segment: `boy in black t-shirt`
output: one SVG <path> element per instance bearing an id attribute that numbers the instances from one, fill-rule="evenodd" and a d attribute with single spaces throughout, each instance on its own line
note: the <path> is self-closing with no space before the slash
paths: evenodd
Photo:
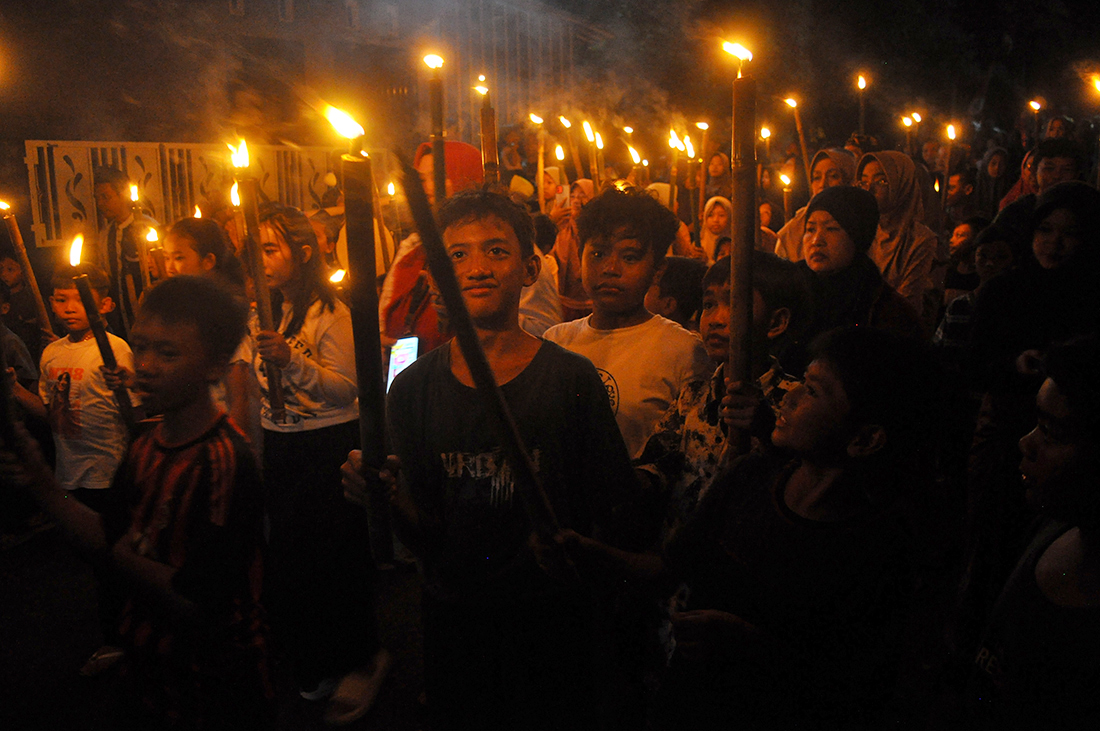
<path id="1" fill-rule="evenodd" d="M 536 540 L 517 491 L 532 487 L 516 484 L 490 415 L 476 389 L 456 340 L 422 357 L 396 379 L 389 394 L 388 417 L 394 453 L 381 477 L 390 483 L 396 533 L 421 559 L 424 577 L 425 684 L 433 728 L 588 728 L 593 718 L 589 597 L 580 586 L 545 574 L 536 558 Z M 532 247 L 533 230 L 529 214 L 499 194 L 476 192 L 454 196 L 439 211 L 440 227 L 476 331 L 560 523 L 589 536 L 597 524 L 607 525 L 618 491 L 629 491 L 634 474 L 599 377 L 590 362 L 522 331 L 518 317 L 521 289 L 537 280 L 541 261 Z M 346 495 L 353 500 L 365 500 L 366 487 L 360 473 L 360 455 L 353 451 L 344 467 Z"/>
<path id="2" fill-rule="evenodd" d="M 266 670 L 265 627 L 259 602 L 262 496 L 258 468 L 243 432 L 212 403 L 209 387 L 224 374 L 230 357 L 245 334 L 246 309 L 210 279 L 182 276 L 160 283 L 146 294 L 131 332 L 135 359 L 134 387 L 148 407 L 164 416 L 133 441 L 115 477 L 110 501 L 99 514 L 65 495 L 25 431 L 15 452 L 0 453 L 0 477 L 23 487 L 68 531 L 71 540 L 98 562 L 106 563 L 130 589 L 118 626 L 125 652 L 112 728 L 265 728 L 271 724 L 270 687 Z"/>

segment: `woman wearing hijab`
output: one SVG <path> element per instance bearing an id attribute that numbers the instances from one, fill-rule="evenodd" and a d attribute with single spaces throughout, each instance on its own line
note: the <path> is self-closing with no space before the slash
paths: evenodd
<path id="1" fill-rule="evenodd" d="M 1034 162 L 1034 148 L 1026 153 L 1021 164 L 1020 176 L 1016 182 L 1008 191 L 1000 201 L 998 210 L 1002 210 L 1010 204 L 1020 198 L 1038 192 L 1038 187 Z"/>
<path id="2" fill-rule="evenodd" d="M 915 164 L 910 157 L 901 152 L 885 151 L 865 154 L 860 161 L 857 173 L 860 187 L 871 192 L 877 203 L 880 215 L 878 229 L 867 255 L 878 267 L 883 279 L 903 297 L 919 315 L 925 311 L 924 294 L 931 289 L 930 273 L 938 250 L 938 239 L 935 233 L 923 223 L 924 203 Z M 934 318 L 939 302 L 929 303 L 928 315 Z"/>
<path id="3" fill-rule="evenodd" d="M 981 215 L 992 220 L 999 210 L 999 202 L 1006 196 L 1009 186 L 1008 151 L 1002 147 L 993 147 L 986 152 L 979 164 L 976 191 L 976 200 Z"/>
<path id="4" fill-rule="evenodd" d="M 595 195 L 594 182 L 589 179 L 582 178 L 573 182 L 570 188 L 570 203 L 569 214 L 558 223 L 559 230 L 552 253 L 558 264 L 558 287 L 563 313 L 563 321 L 567 322 L 591 314 L 591 302 L 582 285 L 581 278 L 580 243 L 577 237 L 576 219 L 581 210 Z"/>
<path id="5" fill-rule="evenodd" d="M 723 153 L 717 152 L 712 155 L 708 163 L 708 177 L 705 187 L 705 194 L 708 200 L 714 197 L 724 197 L 728 199 L 732 193 L 732 179 L 730 158 Z"/>
<path id="6" fill-rule="evenodd" d="M 724 237 L 731 237 L 731 225 L 733 214 L 731 201 L 724 197 L 716 196 L 709 199 L 704 208 L 703 224 L 700 233 L 700 245 L 706 254 L 708 261 L 713 262 L 715 258 L 715 252 L 717 241 Z"/>
<path id="7" fill-rule="evenodd" d="M 836 186 L 816 194 L 807 207 L 803 251 L 806 257 L 800 264 L 811 289 L 814 315 L 813 334 L 844 326 L 864 326 L 890 330 L 903 336 L 922 337 L 924 333 L 919 318 L 908 303 L 884 281 L 875 264 L 867 255 L 875 238 L 879 219 L 878 206 L 873 195 L 859 188 Z"/>
<path id="8" fill-rule="evenodd" d="M 825 189 L 836 186 L 852 186 L 855 173 L 855 159 L 849 151 L 838 149 L 823 149 L 816 153 L 811 163 L 811 176 L 810 185 L 811 197 L 815 196 Z M 804 259 L 802 248 L 805 231 L 807 207 L 802 207 L 778 232 L 778 241 L 775 247 L 775 254 L 790 261 L 796 262 Z"/>

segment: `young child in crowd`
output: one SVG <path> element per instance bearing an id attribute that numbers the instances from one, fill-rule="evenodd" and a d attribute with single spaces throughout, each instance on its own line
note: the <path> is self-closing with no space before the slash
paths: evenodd
<path id="1" fill-rule="evenodd" d="M 118 401 L 108 379 L 117 375 L 104 373 L 104 363 L 90 327 L 89 319 L 73 280 L 75 276 L 86 274 L 101 316 L 109 312 L 116 306 L 107 294 L 109 285 L 105 272 L 91 265 L 60 269 L 54 276 L 51 304 L 55 315 L 63 324 L 69 335 L 47 345 L 42 354 L 37 392 L 33 392 L 18 384 L 13 385 L 13 397 L 29 416 L 49 423 L 55 449 L 55 471 L 57 484 L 95 512 L 102 512 L 109 504 L 112 481 L 129 442 L 128 426 L 123 420 Z M 97 570 L 100 620 L 106 644 L 94 653 L 82 669 L 84 675 L 97 675 L 121 658 L 115 622 L 120 599 L 114 579 L 108 574 Z M 107 333 L 120 370 L 133 370 L 133 360 L 130 348 L 122 339 Z"/>
<path id="2" fill-rule="evenodd" d="M 729 426 L 722 420 L 731 405 L 722 403 L 727 394 L 725 368 L 729 352 L 730 261 L 728 257 L 717 262 L 706 271 L 699 328 L 708 354 L 716 369 L 710 378 L 690 381 L 658 423 L 635 464 L 642 476 L 658 483 L 658 492 L 669 496 L 664 535 L 689 517 L 701 495 L 716 474 L 736 454 L 726 454 Z M 784 394 L 795 386 L 796 380 L 785 374 L 778 358 L 804 325 L 808 317 L 809 294 L 796 264 L 762 252 L 753 252 L 753 328 L 752 332 L 753 374 L 765 399 L 777 410 Z M 752 422 L 758 399 L 749 399 L 747 426 L 755 437 L 766 439 L 774 425 L 774 416 L 761 416 L 757 423 Z"/>
<path id="3" fill-rule="evenodd" d="M 687 524 L 670 539 L 662 556 L 622 553 L 566 531 L 560 536 L 583 574 L 602 571 L 651 581 L 661 591 L 683 580 L 690 589 L 685 610 L 672 615 L 676 647 L 656 710 L 659 729 L 777 728 L 881 728 L 881 712 L 890 697 L 909 584 L 906 571 L 907 537 L 897 508 L 926 487 L 927 447 L 936 426 L 938 385 L 934 364 L 919 343 L 867 327 L 833 331 L 816 342 L 804 382 L 786 394 L 771 439 L 777 450 L 747 455 L 715 480 Z"/>
<path id="4" fill-rule="evenodd" d="M 381 477 L 390 484 L 396 533 L 419 557 L 424 577 L 423 606 L 425 683 L 432 729 L 591 729 L 595 712 L 591 599 L 583 586 L 546 575 L 533 545 L 533 526 L 523 506 L 527 485 L 517 484 L 495 427 L 457 343 L 453 341 L 420 358 L 397 377 L 390 391 L 387 411 L 394 452 Z M 541 258 L 534 252 L 530 214 L 503 196 L 489 192 L 468 192 L 449 199 L 439 211 L 439 224 L 467 306 L 490 365 L 560 523 L 589 536 L 597 524 L 607 528 L 619 495 L 629 494 L 634 477 L 600 378 L 589 361 L 524 332 L 517 321 L 521 289 L 537 280 Z M 367 500 L 360 453 L 355 451 L 344 466 L 345 494 L 360 503 Z"/>
<path id="5" fill-rule="evenodd" d="M 34 297 L 26 282 L 25 274 L 19 261 L 9 253 L 0 254 L 0 281 L 9 288 L 8 309 L 0 317 L 7 328 L 21 339 L 36 362 L 41 355 L 43 338 L 38 321 Z"/>
<path id="6" fill-rule="evenodd" d="M 713 370 L 700 339 L 667 318 L 651 314 L 644 305 L 645 295 L 664 268 L 666 254 L 680 226 L 675 216 L 646 193 L 621 192 L 611 189 L 597 197 L 579 212 L 577 223 L 584 285 L 593 305 L 593 313 L 582 319 L 558 325 L 548 330 L 543 337 L 591 360 L 600 372 L 630 454 L 637 457 L 654 426 L 686 384 L 693 380 L 706 379 Z"/>
<path id="7" fill-rule="evenodd" d="M 686 329 L 694 331 L 699 331 L 699 315 L 703 297 L 703 278 L 708 268 L 704 261 L 686 257 L 666 256 L 665 269 L 646 293 L 645 302 L 646 309 L 654 314 L 670 319 Z"/>
<path id="8" fill-rule="evenodd" d="M 245 282 L 243 267 L 233 252 L 225 231 L 212 219 L 187 217 L 178 221 L 165 236 L 163 244 L 166 275 L 170 277 L 181 275 L 212 276 L 238 294 L 243 294 Z M 216 404 L 225 410 L 250 439 L 258 454 L 262 454 L 263 433 L 260 424 L 260 409 L 259 386 L 251 364 L 252 360 L 250 340 L 246 337 L 234 353 L 224 377 L 213 386 L 212 394 Z"/>
<path id="9" fill-rule="evenodd" d="M 132 331 L 136 362 L 135 388 L 161 419 L 133 442 L 96 511 L 67 497 L 64 484 L 51 473 L 25 432 L 17 453 L 5 452 L 2 466 L 7 480 L 22 485 L 64 528 L 72 541 L 119 577 L 128 597 L 116 622 L 126 652 L 117 695 L 109 700 L 110 728 L 267 728 L 272 721 L 262 613 L 258 600 L 262 530 L 262 495 L 257 466 L 242 434 L 211 401 L 208 387 L 223 374 L 230 356 L 245 333 L 245 307 L 210 280 L 182 276 L 147 291 Z M 72 310 L 59 308 L 72 333 L 81 333 Z M 86 384 L 87 374 L 74 380 L 74 386 Z"/>
<path id="10" fill-rule="evenodd" d="M 0 346 L 3 350 L 5 361 L 8 367 L 14 370 L 16 378 L 23 387 L 29 390 L 35 389 L 38 381 L 38 370 L 25 342 L 7 327 L 4 321 L 0 318 Z M 4 280 L 0 279 L 0 316 L 6 315 L 10 312 L 11 296 L 8 286 Z"/>
<path id="11" fill-rule="evenodd" d="M 1094 649 L 1100 645 L 1100 533 L 1100 392 L 1095 378 L 1100 366 L 1100 341 L 1095 334 L 1052 347 L 1043 361 L 1045 379 L 1036 399 L 1038 418 L 1035 428 L 1019 442 L 1027 504 L 1041 516 L 1032 540 L 1009 577 L 991 611 L 978 648 L 971 657 L 969 682 L 964 696 L 967 728 L 1079 728 L 1100 716 L 1100 671 Z"/>
<path id="12" fill-rule="evenodd" d="M 367 712 L 389 665 L 389 656 L 380 646 L 374 615 L 373 573 L 366 512 L 347 506 L 341 494 L 340 465 L 359 440 L 356 377 L 350 311 L 337 297 L 316 251 L 316 237 L 307 217 L 297 209 L 269 203 L 260 209 L 260 242 L 278 330 L 263 332 L 253 320 L 256 372 L 263 394 L 264 476 L 270 532 L 271 571 L 268 592 L 277 640 L 285 645 L 303 696 L 312 700 L 333 696 L 325 716 L 333 722 L 349 723 Z M 279 368 L 285 404 L 285 419 L 279 421 L 271 408 L 266 365 Z"/>

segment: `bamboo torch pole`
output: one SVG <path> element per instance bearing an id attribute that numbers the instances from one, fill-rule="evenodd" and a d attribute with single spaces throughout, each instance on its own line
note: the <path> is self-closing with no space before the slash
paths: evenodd
<path id="1" fill-rule="evenodd" d="M 584 170 L 579 150 L 577 146 L 571 130 L 571 121 L 563 116 L 559 116 L 559 121 L 566 130 L 566 138 L 571 154 L 575 168 L 577 178 L 584 178 Z"/>
<path id="2" fill-rule="evenodd" d="M 14 212 L 6 202 L 0 201 L 0 208 L 3 212 L 3 217 L 8 229 L 13 246 L 20 265 L 22 267 L 26 284 L 30 289 L 34 299 L 36 315 L 40 329 L 46 331 L 52 331 L 52 325 L 34 272 L 30 263 L 25 243 Z"/>
<path id="3" fill-rule="evenodd" d="M 262 330 L 275 331 L 277 327 L 272 309 L 270 292 L 265 274 L 258 216 L 259 192 L 257 179 L 249 174 L 249 158 L 246 144 L 242 139 L 238 148 L 229 147 L 232 152 L 241 211 L 244 225 L 241 235 L 251 268 L 259 323 Z M 268 396 L 271 420 L 276 423 L 285 423 L 286 413 L 280 369 L 271 363 L 264 363 L 263 368 L 268 380 Z"/>
<path id="4" fill-rule="evenodd" d="M 484 179 L 485 183 L 491 184 L 499 182 L 499 161 L 497 145 L 496 114 L 491 102 L 490 91 L 484 84 L 484 75 L 480 79 L 482 84 L 475 88 L 483 97 L 480 113 L 480 129 Z"/>
<path id="5" fill-rule="evenodd" d="M 753 77 L 742 74 L 744 63 L 752 59 L 752 53 L 738 44 L 725 43 L 724 48 L 739 59 L 738 75 L 733 84 L 732 150 L 733 209 L 730 288 L 730 348 L 727 374 L 732 381 L 748 382 L 751 377 L 752 271 L 752 257 L 756 236 L 756 223 L 757 211 L 754 179 L 755 167 L 755 135 L 756 86 Z"/>
<path id="6" fill-rule="evenodd" d="M 429 54 L 422 59 L 431 70 L 429 85 L 431 125 L 431 137 L 433 164 L 433 178 L 436 207 L 440 206 L 446 198 L 446 183 L 443 96 L 443 90 L 441 72 L 444 61 L 439 55 Z"/>
<path id="7" fill-rule="evenodd" d="M 103 363 L 109 369 L 118 369 L 118 364 L 101 317 L 86 273 L 73 278 L 75 285 L 79 293 L 86 313 L 90 328 L 94 336 Z M 133 431 L 135 423 L 132 404 L 129 393 L 125 386 L 120 386 L 114 393 L 119 406 L 120 415 L 128 430 Z"/>
<path id="8" fill-rule="evenodd" d="M 698 218 L 699 225 L 696 232 L 701 231 L 704 219 L 704 214 L 706 201 L 705 186 L 707 178 L 709 165 L 708 148 L 708 135 L 709 125 L 704 122 L 700 122 L 695 125 L 702 130 L 702 135 L 700 149 L 700 166 L 697 184 L 699 193 Z"/>

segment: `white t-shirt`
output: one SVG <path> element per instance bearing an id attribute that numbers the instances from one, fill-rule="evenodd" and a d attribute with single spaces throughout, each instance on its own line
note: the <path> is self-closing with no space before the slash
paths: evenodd
<path id="1" fill-rule="evenodd" d="M 642 324 L 611 330 L 598 330 L 590 326 L 590 316 L 555 326 L 546 331 L 544 338 L 587 358 L 595 365 L 606 388 L 622 435 L 632 458 L 637 458 L 658 421 L 688 382 L 708 378 L 713 371 L 713 366 L 699 337 L 671 320 L 655 315 Z"/>
<path id="2" fill-rule="evenodd" d="M 541 256 L 542 262 L 539 278 L 533 285 L 523 288 L 520 301 L 519 318 L 521 329 L 536 337 L 541 337 L 547 329 L 562 322 L 563 315 L 562 306 L 558 289 L 558 261 L 551 255 Z"/>
<path id="3" fill-rule="evenodd" d="M 91 338 L 74 344 L 68 336 L 46 345 L 41 359 L 39 393 L 45 404 L 56 447 L 56 477 L 62 488 L 71 490 L 76 488 L 103 489 L 110 487 L 116 470 L 127 448 L 128 436 L 115 395 L 107 386 L 100 369 L 103 364 L 95 339 Z M 124 340 L 108 333 L 108 338 L 119 365 L 132 371 L 134 367 L 131 350 Z"/>

